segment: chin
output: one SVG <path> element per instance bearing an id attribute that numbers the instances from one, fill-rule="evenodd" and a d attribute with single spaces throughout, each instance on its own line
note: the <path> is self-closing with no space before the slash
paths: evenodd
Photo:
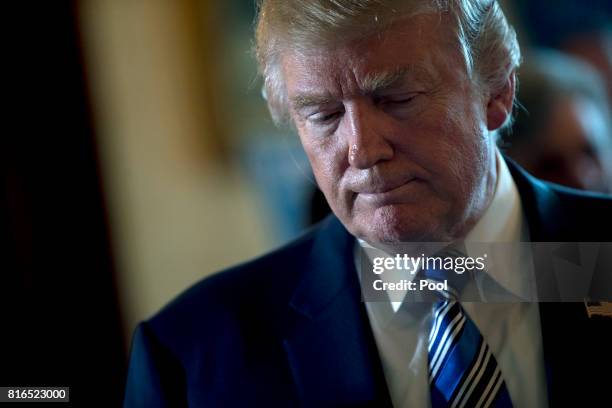
<path id="1" fill-rule="evenodd" d="M 442 241 L 444 237 L 440 232 L 440 218 L 436 217 L 432 217 L 430 211 L 419 211 L 411 206 L 386 206 L 378 208 L 369 214 L 357 217 L 353 234 L 360 238 L 372 243 L 428 242 L 433 242 Z"/>

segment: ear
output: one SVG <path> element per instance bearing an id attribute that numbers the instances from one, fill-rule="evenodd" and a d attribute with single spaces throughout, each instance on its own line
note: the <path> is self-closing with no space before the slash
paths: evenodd
<path id="1" fill-rule="evenodd" d="M 512 113 L 513 104 L 515 92 L 515 72 L 512 70 L 506 80 L 504 86 L 491 94 L 487 104 L 487 122 L 488 130 L 493 131 L 498 129 L 504 125 Z"/>

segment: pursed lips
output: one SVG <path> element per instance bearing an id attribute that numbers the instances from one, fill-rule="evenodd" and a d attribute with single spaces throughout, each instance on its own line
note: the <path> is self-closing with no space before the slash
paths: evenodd
<path id="1" fill-rule="evenodd" d="M 353 190 L 357 196 L 375 205 L 386 205 L 396 203 L 404 202 L 412 196 L 413 187 L 423 181 L 415 177 L 399 183 L 388 183 L 380 185 L 357 188 Z"/>
<path id="2" fill-rule="evenodd" d="M 355 193 L 362 194 L 370 195 L 383 194 L 390 192 L 399 188 L 409 183 L 417 180 L 416 176 L 399 182 L 371 183 L 364 183 L 360 185 L 353 187 L 352 189 Z"/>

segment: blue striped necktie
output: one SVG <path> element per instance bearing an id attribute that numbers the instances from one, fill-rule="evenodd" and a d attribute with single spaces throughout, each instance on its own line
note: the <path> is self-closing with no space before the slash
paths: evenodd
<path id="1" fill-rule="evenodd" d="M 429 378 L 432 407 L 513 407 L 502 374 L 495 358 L 480 332 L 459 303 L 456 290 L 449 286 L 449 291 L 437 292 L 445 298 L 435 303 L 433 311 L 433 322 L 428 344 Z M 440 280 L 431 278 L 428 271 L 424 271 L 429 280 Z"/>

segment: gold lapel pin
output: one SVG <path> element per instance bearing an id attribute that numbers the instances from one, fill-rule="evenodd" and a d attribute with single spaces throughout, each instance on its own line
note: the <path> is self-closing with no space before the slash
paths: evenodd
<path id="1" fill-rule="evenodd" d="M 612 318 L 612 302 L 591 302 L 586 300 L 584 301 L 588 316 L 590 319 L 594 316 L 605 317 Z"/>

